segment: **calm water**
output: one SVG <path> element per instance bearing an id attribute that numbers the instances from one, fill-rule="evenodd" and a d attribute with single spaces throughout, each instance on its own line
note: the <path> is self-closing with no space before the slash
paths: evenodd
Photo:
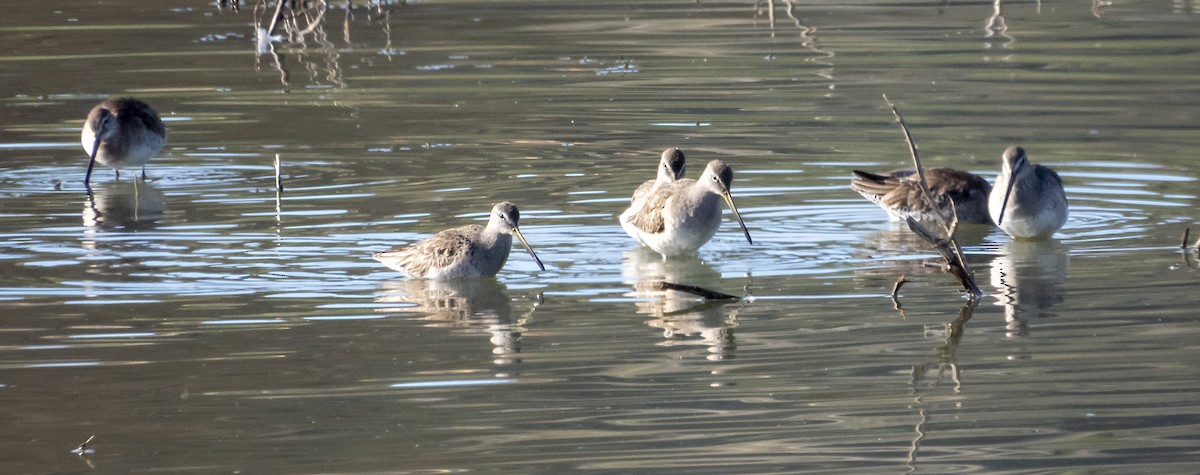
<path id="1" fill-rule="evenodd" d="M 458 471 L 511 473 L 994 472 L 1196 472 L 1200 467 L 1200 339 L 1197 262 L 1177 248 L 1185 226 L 1200 236 L 1197 151 L 1200 144 L 1200 1 L 1085 2 L 806 2 L 789 13 L 783 2 L 434 1 L 329 12 L 315 33 L 256 51 L 253 4 L 235 10 L 200 1 L 24 2 L 8 5 L 0 25 L 0 288 L 0 472 L 352 473 Z M 951 277 L 923 265 L 931 250 L 846 187 L 851 168 L 884 171 L 909 165 L 907 149 L 881 94 L 895 101 L 914 130 L 927 166 L 954 166 L 994 178 L 1003 147 L 1016 142 L 1065 178 L 1071 219 L 1053 242 L 1014 242 L 993 228 L 964 229 L 965 246 L 986 297 L 972 309 Z M 635 185 L 652 176 L 659 152 L 670 145 L 687 151 L 692 177 L 711 159 L 723 159 L 737 170 L 733 193 L 756 243 L 747 246 L 731 218 L 696 258 L 666 261 L 634 246 L 615 221 Z M 370 259 L 370 253 L 482 218 L 501 199 L 521 205 L 522 229 L 548 268 L 516 252 L 498 279 L 455 283 L 407 282 Z M 77 140 L 83 117 L 101 97 L 132 94 L 152 104 L 166 120 L 170 142 L 142 184 L 98 167 L 94 201 L 81 190 L 86 158 Z M 746 296 L 725 305 L 640 291 L 660 278 Z M 276 200 L 271 163 L 281 154 L 286 191 Z M 887 294 L 902 273 L 910 277 L 897 306 Z M 70 453 L 92 434 L 87 454 Z"/>

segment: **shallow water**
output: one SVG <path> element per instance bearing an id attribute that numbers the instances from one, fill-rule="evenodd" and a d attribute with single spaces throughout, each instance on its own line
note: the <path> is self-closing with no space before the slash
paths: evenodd
<path id="1" fill-rule="evenodd" d="M 1193 472 L 1200 463 L 1195 447 L 1200 428 L 1196 260 L 1177 248 L 1184 228 L 1197 226 L 1200 7 L 1196 2 L 1031 2 L 802 4 L 738 2 L 420 2 L 375 10 L 332 8 L 317 35 L 255 54 L 253 4 L 234 10 L 207 3 L 115 1 L 102 5 L 13 4 L 0 22 L 0 128 L 0 403 L 7 417 L 0 435 L 0 472 L 134 471 L 295 473 L 466 470 L 509 473 L 606 472 L 995 472 L 1000 471 Z M 1003 147 L 1017 142 L 1066 181 L 1072 217 L 1052 242 L 1013 242 L 994 227 L 966 227 L 962 237 L 985 299 L 970 308 L 952 277 L 922 264 L 935 254 L 847 187 L 851 168 L 881 171 L 910 166 L 907 148 L 881 93 L 895 102 L 914 131 L 926 166 L 952 166 L 994 178 Z M 659 152 L 670 145 L 686 151 L 693 178 L 709 159 L 723 159 L 736 170 L 733 194 L 755 242 L 748 246 L 731 218 L 696 258 L 664 260 L 633 245 L 615 221 L 635 186 L 652 176 Z M 540 273 L 527 254 L 515 252 L 498 279 L 452 283 L 409 282 L 371 260 L 369 253 L 483 218 L 502 199 L 520 204 L 522 230 L 548 268 Z M 152 104 L 167 122 L 169 145 L 140 182 L 98 166 L 93 199 L 81 187 L 87 160 L 77 140 L 83 116 L 101 97 L 134 95 Z M 645 290 L 662 278 L 746 297 L 737 303 L 710 303 Z M 275 196 L 273 159 L 282 157 L 285 192 Z M 897 304 L 889 296 L 895 279 L 909 277 Z M 86 454 L 70 452 L 93 434 Z"/>

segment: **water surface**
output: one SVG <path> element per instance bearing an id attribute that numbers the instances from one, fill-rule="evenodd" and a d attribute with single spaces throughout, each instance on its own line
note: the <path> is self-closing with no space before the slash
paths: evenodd
<path id="1" fill-rule="evenodd" d="M 254 5 L 121 2 L 13 5 L 0 23 L 0 129 L 0 405 L 7 409 L 0 464 L 7 473 L 138 471 L 282 473 L 462 470 L 553 474 L 568 470 L 629 473 L 1108 471 L 1195 472 L 1200 409 L 1195 259 L 1177 248 L 1185 226 L 1200 234 L 1196 215 L 1200 110 L 1200 6 L 1186 2 L 812 2 L 788 10 L 786 2 L 441 2 L 331 8 L 320 28 L 299 40 L 255 46 Z M 883 171 L 909 166 L 908 151 L 882 94 L 895 102 L 912 128 L 927 166 L 956 166 L 994 179 L 1002 150 L 1015 142 L 1063 175 L 1072 217 L 1051 242 L 1014 242 L 994 227 L 963 228 L 964 245 L 986 297 L 972 308 L 951 277 L 923 264 L 935 254 L 847 186 L 851 168 Z M 723 159 L 736 170 L 733 193 L 756 244 L 747 245 L 732 218 L 695 258 L 664 260 L 632 243 L 615 220 L 635 186 L 652 176 L 660 150 L 682 147 L 695 178 L 708 160 Z M 497 279 L 449 283 L 409 282 L 371 260 L 370 253 L 481 219 L 502 199 L 519 203 L 524 233 L 548 267 L 541 273 L 525 253 L 515 253 Z M 134 95 L 152 104 L 166 120 L 170 143 L 140 182 L 99 167 L 91 199 L 81 186 L 87 160 L 77 140 L 84 115 L 101 97 Z M 647 283 L 666 279 L 744 296 L 739 302 L 706 302 L 644 290 Z M 282 157 L 285 192 L 275 195 L 273 160 Z M 900 274 L 911 279 L 895 302 L 888 295 Z M 70 451 L 95 434 L 83 456 Z"/>

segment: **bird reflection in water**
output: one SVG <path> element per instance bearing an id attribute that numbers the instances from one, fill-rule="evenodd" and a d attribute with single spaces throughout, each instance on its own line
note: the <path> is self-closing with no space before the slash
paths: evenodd
<path id="1" fill-rule="evenodd" d="M 110 181 L 93 188 L 92 192 L 85 200 L 82 216 L 83 225 L 91 229 L 139 231 L 154 228 L 163 217 L 165 212 L 165 194 L 152 184 L 136 179 L 125 181 Z"/>
<path id="2" fill-rule="evenodd" d="M 376 309 L 380 312 L 422 313 L 426 315 L 418 318 L 429 328 L 449 328 L 460 334 L 489 336 L 495 364 L 519 363 L 521 353 L 520 338 L 538 304 L 524 314 L 515 317 L 505 285 L 492 278 L 441 280 L 411 279 L 387 281 L 382 286 L 383 292 L 376 298 L 376 302 L 406 304 L 401 306 Z"/>
<path id="3" fill-rule="evenodd" d="M 1044 316 L 1045 310 L 1063 301 L 1062 289 L 1067 277 L 1069 260 L 1067 251 L 1059 241 L 1052 239 L 1037 241 L 1013 239 L 1003 245 L 998 256 L 993 260 L 990 274 L 992 286 L 997 290 L 997 305 L 1004 306 L 1009 337 L 1024 336 L 1028 333 L 1028 321 Z"/>
<path id="4" fill-rule="evenodd" d="M 634 290 L 628 295 L 645 300 L 635 303 L 636 312 L 653 318 L 646 323 L 651 327 L 661 329 L 667 346 L 700 344 L 706 346 L 708 353 L 706 360 L 717 361 L 732 358 L 736 349 L 734 330 L 737 326 L 737 315 L 739 308 L 729 309 L 725 308 L 735 300 L 708 300 L 689 293 L 663 289 L 662 282 L 684 283 L 705 282 L 716 282 L 720 280 L 719 273 L 695 257 L 688 257 L 664 261 L 658 253 L 646 248 L 640 247 L 625 254 L 623 269 L 624 280 L 632 285 Z"/>

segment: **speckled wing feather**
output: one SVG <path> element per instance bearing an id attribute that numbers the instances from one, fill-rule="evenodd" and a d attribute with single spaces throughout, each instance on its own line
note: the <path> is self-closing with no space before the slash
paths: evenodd
<path id="1" fill-rule="evenodd" d="M 689 179 L 684 179 L 663 184 L 654 190 L 646 199 L 641 209 L 629 218 L 629 223 L 646 233 L 659 233 L 665 230 L 665 218 L 664 213 L 669 200 L 674 196 L 691 186 L 696 181 Z"/>
<path id="2" fill-rule="evenodd" d="M 915 172 L 908 170 L 894 172 L 888 175 L 881 175 L 863 171 L 855 170 L 851 172 L 856 176 L 851 183 L 851 188 L 868 199 L 886 208 L 895 209 L 901 206 L 907 210 L 910 196 L 920 197 L 912 193 L 920 193 L 913 182 L 904 179 Z"/>
<path id="3" fill-rule="evenodd" d="M 914 171 L 908 170 L 897 171 L 887 175 L 881 175 L 854 170 L 855 179 L 851 183 L 852 189 L 897 216 L 911 216 L 919 220 L 932 219 L 936 213 L 924 197 L 916 183 L 917 178 Z M 925 173 L 928 188 L 935 198 L 944 196 L 954 202 L 960 221 L 974 223 L 989 223 L 986 205 L 991 186 L 982 178 L 972 173 L 946 168 L 927 169 Z"/>
<path id="4" fill-rule="evenodd" d="M 479 225 L 469 225 L 443 231 L 413 245 L 397 247 L 389 250 L 375 253 L 373 257 L 379 261 L 389 260 L 395 264 L 392 268 L 402 268 L 405 272 L 415 276 L 426 276 L 431 269 L 444 268 L 455 265 L 459 262 L 468 258 L 471 252 L 472 236 L 476 236 L 483 232 L 483 227 Z"/>

